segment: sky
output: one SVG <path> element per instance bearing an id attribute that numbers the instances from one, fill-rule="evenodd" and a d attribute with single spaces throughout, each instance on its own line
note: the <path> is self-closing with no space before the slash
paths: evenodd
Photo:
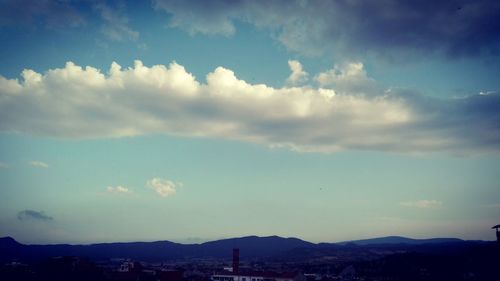
<path id="1" fill-rule="evenodd" d="M 349 0 L 327 1 L 248 1 L 244 0 L 180 1 L 0 0 L 0 215 L 0 236 L 11 236 L 23 243 L 83 243 L 168 240 L 189 243 L 249 235 L 295 237 L 314 242 L 332 242 L 395 235 L 417 238 L 444 237 L 490 240 L 496 239 L 491 227 L 500 221 L 500 2 L 484 0 L 430 1 L 371 1 Z"/>

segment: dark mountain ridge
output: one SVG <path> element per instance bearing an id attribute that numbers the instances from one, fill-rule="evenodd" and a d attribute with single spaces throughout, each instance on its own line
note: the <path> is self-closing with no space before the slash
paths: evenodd
<path id="1" fill-rule="evenodd" d="M 240 248 L 242 259 L 263 258 L 281 256 L 285 256 L 289 253 L 298 253 L 308 250 L 328 249 L 328 251 L 355 249 L 362 247 L 388 247 L 395 244 L 398 248 L 422 245 L 431 245 L 457 243 L 467 243 L 462 239 L 451 238 L 414 239 L 396 236 L 383 237 L 336 243 L 312 243 L 296 238 L 285 238 L 277 236 L 260 237 L 256 236 L 246 236 L 246 237 L 223 239 L 197 244 L 184 244 L 167 241 L 142 242 L 103 243 L 84 245 L 59 244 L 47 245 L 29 245 L 21 244 L 11 237 L 0 238 L 0 261 L 22 260 L 27 261 L 57 256 L 85 256 L 95 260 L 114 258 L 131 258 L 136 260 L 153 261 L 204 258 L 231 259 L 232 248 Z"/>
<path id="2" fill-rule="evenodd" d="M 370 245 L 391 244 L 407 244 L 416 245 L 423 244 L 440 243 L 444 243 L 463 242 L 464 240 L 456 238 L 438 238 L 420 239 L 416 239 L 399 236 L 387 236 L 385 237 L 381 237 L 366 239 L 357 240 L 341 242 L 337 243 L 338 244 L 344 245 L 348 243 L 353 243 L 357 245 Z"/>

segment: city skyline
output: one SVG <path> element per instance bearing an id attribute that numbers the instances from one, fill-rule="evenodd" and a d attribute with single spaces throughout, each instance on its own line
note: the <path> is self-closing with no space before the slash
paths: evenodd
<path id="1" fill-rule="evenodd" d="M 446 237 L 495 240 L 490 227 L 500 222 L 500 78 L 500 4 L 495 1 L 439 1 L 435 3 L 362 1 L 153 1 L 5 1 L 0 4 L 0 137 L 0 236 L 11 236 L 23 243 L 87 243 L 168 240 L 186 243 L 252 235 L 294 237 L 313 242 L 334 242 L 395 235 L 416 238 Z"/>

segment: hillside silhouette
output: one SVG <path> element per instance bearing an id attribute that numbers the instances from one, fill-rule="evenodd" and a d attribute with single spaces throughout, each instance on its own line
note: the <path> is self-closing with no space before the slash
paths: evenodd
<path id="1" fill-rule="evenodd" d="M 396 236 L 383 237 L 371 239 L 333 243 L 314 243 L 295 238 L 285 238 L 277 236 L 260 237 L 256 236 L 247 236 L 247 237 L 224 239 L 197 244 L 184 244 L 167 241 L 142 242 L 101 243 L 85 245 L 58 244 L 48 245 L 27 245 L 17 242 L 13 237 L 6 237 L 0 238 L 0 261 L 6 261 L 14 259 L 25 260 L 34 260 L 57 256 L 82 256 L 94 259 L 129 258 L 148 261 L 163 260 L 174 260 L 200 258 L 226 258 L 233 248 L 241 249 L 243 259 L 262 258 L 268 258 L 289 259 L 329 254 L 349 254 L 356 258 L 356 253 L 373 251 L 379 249 L 394 251 L 407 250 L 428 252 L 459 249 L 473 245 L 490 242 L 478 241 L 466 241 L 454 238 L 414 239 Z"/>

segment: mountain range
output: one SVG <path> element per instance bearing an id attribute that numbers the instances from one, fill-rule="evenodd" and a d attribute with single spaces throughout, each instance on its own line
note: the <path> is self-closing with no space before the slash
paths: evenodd
<path id="1" fill-rule="evenodd" d="M 248 236 L 246 237 L 225 239 L 212 241 L 199 244 L 184 244 L 167 241 L 145 242 L 103 243 L 84 245 L 57 244 L 47 245 L 30 245 L 22 244 L 10 237 L 0 238 L 0 261 L 21 260 L 34 260 L 57 256 L 85 256 L 96 260 L 114 258 L 129 258 L 137 260 L 152 261 L 207 258 L 230 259 L 233 248 L 239 248 L 241 253 L 241 259 L 247 259 L 277 257 L 286 257 L 292 255 L 299 256 L 319 250 L 330 252 L 336 252 L 348 249 L 363 249 L 367 247 L 409 248 L 421 245 L 457 245 L 471 242 L 453 238 L 413 239 L 404 237 L 392 236 L 335 243 L 314 243 L 295 238 L 285 238 L 277 236 L 260 237 L 256 236 Z"/>
<path id="2" fill-rule="evenodd" d="M 405 237 L 397 236 L 385 236 L 387 237 L 382 237 L 349 241 L 341 242 L 337 243 L 343 245 L 350 243 L 353 243 L 357 245 L 369 245 L 392 244 L 408 244 L 412 245 L 431 244 L 442 243 L 459 242 L 463 242 L 464 240 L 456 238 L 441 238 L 419 239 L 414 239 Z"/>

